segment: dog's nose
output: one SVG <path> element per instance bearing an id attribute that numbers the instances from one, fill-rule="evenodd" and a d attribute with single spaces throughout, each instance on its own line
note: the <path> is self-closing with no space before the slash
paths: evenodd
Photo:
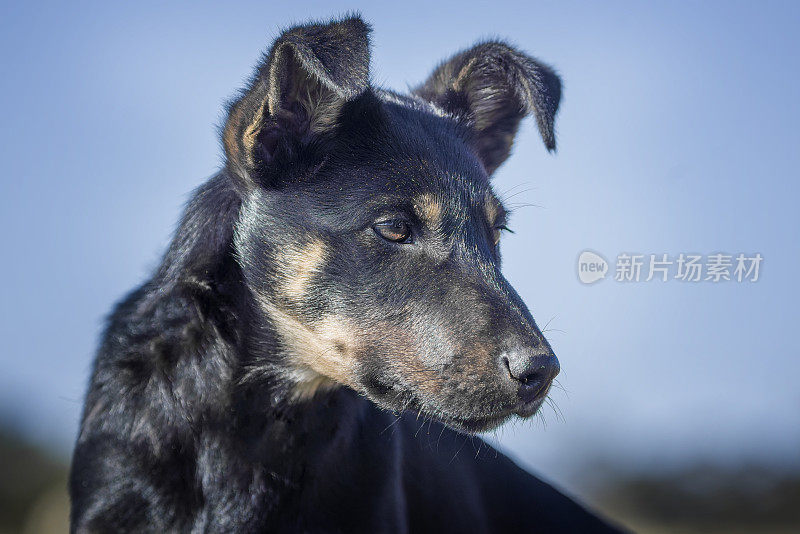
<path id="1" fill-rule="evenodd" d="M 558 374 L 560 370 L 560 365 L 555 355 L 551 351 L 546 351 L 533 353 L 528 350 L 513 350 L 506 353 L 503 357 L 511 378 L 519 384 L 518 395 L 523 402 L 531 402 L 535 400 L 546 391 L 552 381 Z"/>

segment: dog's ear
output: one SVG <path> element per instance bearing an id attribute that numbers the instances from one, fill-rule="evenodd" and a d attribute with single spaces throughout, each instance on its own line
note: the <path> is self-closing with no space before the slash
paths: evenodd
<path id="1" fill-rule="evenodd" d="M 437 105 L 449 113 L 468 120 L 475 135 L 474 142 L 475 148 L 490 175 L 508 156 L 521 119 L 531 113 L 535 115 L 540 133 L 548 150 L 555 150 L 554 121 L 561 95 L 561 81 L 551 68 L 502 42 L 492 41 L 479 44 L 470 49 L 458 53 L 438 66 L 427 80 L 412 92 Z"/>
<path id="2" fill-rule="evenodd" d="M 307 143 L 316 135 L 332 127 L 343 104 L 366 90 L 369 84 L 369 26 L 357 16 L 325 24 L 313 24 L 294 27 L 284 32 L 275 42 L 258 66 L 248 86 L 230 106 L 223 132 L 223 143 L 229 168 L 246 188 L 252 186 L 259 167 L 273 160 L 280 152 L 290 150 L 299 143 Z"/>

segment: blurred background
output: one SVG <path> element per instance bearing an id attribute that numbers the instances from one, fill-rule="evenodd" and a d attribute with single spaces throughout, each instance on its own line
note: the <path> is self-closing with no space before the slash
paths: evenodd
<path id="1" fill-rule="evenodd" d="M 421 81 L 440 60 L 480 38 L 501 36 L 558 68 L 566 88 L 558 121 L 559 153 L 547 155 L 531 120 L 523 125 L 513 156 L 497 174 L 496 187 L 515 209 L 504 245 L 505 272 L 548 335 L 562 364 L 561 387 L 551 394 L 557 408 L 530 422 L 509 424 L 488 437 L 521 464 L 618 521 L 641 532 L 798 532 L 800 525 L 800 340 L 797 336 L 800 256 L 800 193 L 799 4 L 795 2 L 462 2 L 316 3 L 295 0 L 284 2 L 5 3 L 0 8 L 1 212 L 5 252 L 0 270 L 4 286 L 0 315 L 0 532 L 60 532 L 66 530 L 65 478 L 91 362 L 103 320 L 114 302 L 147 277 L 159 260 L 190 191 L 218 169 L 222 158 L 217 136 L 224 102 L 241 86 L 262 51 L 287 24 L 358 10 L 373 26 L 373 78 L 376 84 L 402 90 Z M 597 250 L 613 263 L 618 253 L 760 253 L 764 259 L 757 283 L 601 282 L 587 287 L 577 280 L 576 258 L 585 249 Z"/>

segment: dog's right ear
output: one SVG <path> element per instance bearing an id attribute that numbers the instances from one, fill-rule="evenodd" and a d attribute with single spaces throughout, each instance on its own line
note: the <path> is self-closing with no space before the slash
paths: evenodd
<path id="1" fill-rule="evenodd" d="M 230 106 L 223 132 L 223 142 L 228 167 L 242 187 L 248 189 L 255 185 L 259 169 L 277 157 L 289 154 L 296 147 L 311 141 L 315 135 L 333 127 L 343 104 L 366 90 L 369 85 L 369 26 L 357 16 L 325 24 L 312 24 L 295 27 L 286 31 L 276 40 L 268 54 L 264 56 L 248 86 Z"/>

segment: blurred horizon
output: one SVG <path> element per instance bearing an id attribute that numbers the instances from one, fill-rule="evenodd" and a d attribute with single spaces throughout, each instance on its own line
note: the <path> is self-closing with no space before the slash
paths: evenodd
<path id="1" fill-rule="evenodd" d="M 64 459 L 69 457 L 102 321 L 116 302 L 145 279 L 157 265 L 191 191 L 219 169 L 222 159 L 217 132 L 226 102 L 243 84 L 259 56 L 284 27 L 357 11 L 373 26 L 372 80 L 377 85 L 402 91 L 422 81 L 437 63 L 482 38 L 501 37 L 557 68 L 566 88 L 557 121 L 558 153 L 547 154 L 532 119 L 525 120 L 510 158 L 494 177 L 495 188 L 515 208 L 503 243 L 504 271 L 546 333 L 564 369 L 551 396 L 557 407 L 530 421 L 509 424 L 487 438 L 528 468 L 576 495 L 588 496 L 590 474 L 606 465 L 631 473 L 680 471 L 701 464 L 734 470 L 750 465 L 785 473 L 800 471 L 800 341 L 794 334 L 800 261 L 799 146 L 800 4 L 789 2 L 626 3 L 480 2 L 470 0 L 456 4 L 406 3 L 385 5 L 311 2 L 211 4 L 138 2 L 134 5 L 87 2 L 68 7 L 46 1 L 3 6 L 0 39 L 5 75 L 0 78 L 4 123 L 0 144 L 7 171 L 0 181 L 7 254 L 0 271 L 8 286 L 0 310 L 0 332 L 5 341 L 0 379 L 0 424 Z M 575 266 L 580 251 L 598 251 L 613 263 L 618 253 L 759 253 L 764 257 L 757 283 L 603 282 L 581 285 Z"/>

